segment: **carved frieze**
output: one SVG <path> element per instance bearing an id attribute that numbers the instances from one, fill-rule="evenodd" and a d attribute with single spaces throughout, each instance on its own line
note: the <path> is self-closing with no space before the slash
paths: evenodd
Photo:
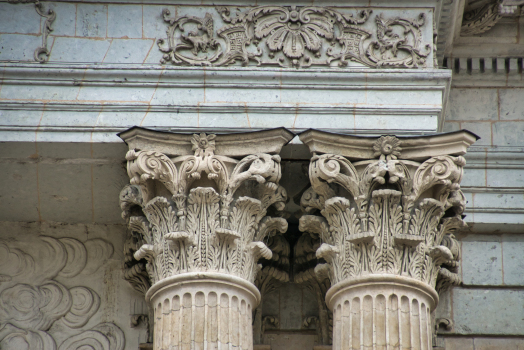
<path id="1" fill-rule="evenodd" d="M 393 16 L 380 12 L 372 15 L 372 10 L 366 9 L 360 11 L 316 6 L 261 6 L 240 10 L 233 17 L 231 8 L 217 5 L 216 13 L 208 12 L 201 17 L 188 15 L 177 15 L 173 17 L 168 9 L 164 9 L 162 13 L 165 22 L 168 23 L 167 40 L 158 39 L 159 49 L 164 53 L 161 63 L 170 62 L 175 65 L 214 66 L 225 66 L 240 62 L 245 65 L 293 67 L 326 66 L 346 66 L 352 61 L 364 66 L 373 67 L 396 67 L 407 68 L 426 67 L 428 57 L 432 50 L 431 39 L 424 38 L 421 29 L 427 22 L 425 13 L 420 13 L 416 18 Z M 368 20 L 375 23 L 367 25 Z"/>

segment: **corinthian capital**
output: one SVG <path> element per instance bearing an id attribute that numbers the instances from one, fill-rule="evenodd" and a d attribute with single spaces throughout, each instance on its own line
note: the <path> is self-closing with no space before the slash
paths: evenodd
<path id="1" fill-rule="evenodd" d="M 383 136 L 377 139 L 332 134 L 311 130 L 300 135 L 301 140 L 308 145 L 313 154 L 309 169 L 311 188 L 304 193 L 301 202 L 304 211 L 310 214 L 301 217 L 300 230 L 319 234 L 322 243 L 316 252 L 317 257 L 325 262 L 316 268 L 317 274 L 329 276 L 332 285 L 364 276 L 381 274 L 409 277 L 435 288 L 437 279 L 444 279 L 450 283 L 456 283 L 461 280 L 455 272 L 456 262 L 459 258 L 452 232 L 466 225 L 462 220 L 465 203 L 465 199 L 460 187 L 465 160 L 462 156 L 469 145 L 475 141 L 475 136 L 465 131 L 437 136 L 400 139 L 394 136 Z M 443 281 L 438 286 L 444 287 L 447 282 Z"/>
<path id="2" fill-rule="evenodd" d="M 265 237 L 277 231 L 285 232 L 287 225 L 284 219 L 267 216 L 268 207 L 273 206 L 278 210 L 283 210 L 287 192 L 278 184 L 281 176 L 279 149 L 294 136 L 283 128 L 255 133 L 226 135 L 202 134 L 187 135 L 162 133 L 138 128 L 133 128 L 119 135 L 128 143 L 130 149 L 126 156 L 130 184 L 121 191 L 120 201 L 124 216 L 133 234 L 134 249 L 130 244 L 128 251 L 134 257 L 128 257 L 128 262 L 142 262 L 153 284 L 170 277 L 189 272 L 215 272 L 233 275 L 253 283 L 258 270 L 258 260 L 262 257 L 270 260 L 272 252 L 263 242 Z M 135 286 L 144 293 L 147 287 Z M 134 275 L 130 280 L 144 281 Z"/>

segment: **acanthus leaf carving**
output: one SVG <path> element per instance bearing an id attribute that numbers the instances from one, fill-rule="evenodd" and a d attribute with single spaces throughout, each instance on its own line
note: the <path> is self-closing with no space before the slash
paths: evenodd
<path id="1" fill-rule="evenodd" d="M 390 274 L 410 277 L 421 281 L 435 288 L 441 289 L 460 280 L 456 274 L 456 262 L 460 257 L 452 234 L 465 226 L 462 215 L 465 203 L 460 187 L 465 161 L 463 157 L 441 155 L 430 158 L 421 163 L 407 159 L 402 159 L 401 141 L 393 136 L 383 136 L 376 141 L 373 147 L 375 159 L 365 160 L 353 163 L 344 157 L 332 154 L 313 155 L 310 165 L 311 189 L 304 192 L 301 204 L 305 213 L 318 209 L 323 218 L 313 215 L 305 215 L 300 218 L 300 231 L 318 234 L 321 243 L 315 256 L 325 262 L 316 267 L 315 271 L 321 279 L 329 276 L 331 284 L 368 274 Z M 336 190 L 335 184 L 344 190 Z"/>
<path id="2" fill-rule="evenodd" d="M 364 27 L 372 12 L 369 8 L 362 10 L 355 15 L 344 9 L 316 6 L 268 6 L 248 8 L 232 17 L 229 7 L 216 6 L 218 16 L 208 12 L 202 17 L 184 15 L 172 18 L 169 10 L 164 9 L 162 13 L 165 22 L 169 24 L 166 39 L 158 39 L 159 50 L 164 53 L 161 63 L 170 62 L 177 65 L 216 66 L 226 66 L 240 61 L 244 66 L 256 61 L 257 66 L 272 65 L 287 67 L 331 66 L 336 61 L 340 67 L 348 66 L 350 60 L 369 67 L 403 67 L 407 68 L 424 67 L 432 46 L 423 42 L 421 27 L 425 25 L 425 13 L 414 19 L 395 17 L 386 20 L 382 13 L 375 17 L 375 28 L 371 31 L 368 26 Z M 188 31 L 187 27 L 197 29 Z"/>
<path id="3" fill-rule="evenodd" d="M 215 136 L 202 133 L 188 137 L 194 154 L 171 157 L 155 151 L 129 151 L 126 157 L 131 184 L 123 189 L 120 198 L 123 217 L 127 219 L 129 228 L 135 235 L 134 244 L 131 248 L 127 265 L 131 268 L 128 275 L 137 281 L 141 281 L 143 276 L 138 266 L 144 266 L 153 284 L 165 278 L 186 272 L 213 271 L 232 274 L 253 282 L 258 271 L 257 263 L 260 258 L 271 259 L 271 250 L 262 242 L 266 237 L 288 229 L 285 220 L 265 216 L 269 207 L 274 206 L 276 210 L 283 210 L 287 194 L 278 183 L 280 176 L 280 159 L 279 155 L 261 154 L 249 155 L 239 160 L 215 154 Z M 145 289 L 145 284 L 141 283 L 139 290 Z M 144 264 L 138 265 L 138 261 L 148 261 Z"/>

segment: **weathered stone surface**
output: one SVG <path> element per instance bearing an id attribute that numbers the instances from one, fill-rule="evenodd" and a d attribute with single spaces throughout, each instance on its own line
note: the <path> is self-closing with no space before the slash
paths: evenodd
<path id="1" fill-rule="evenodd" d="M 320 246 L 316 251 L 316 257 L 323 260 L 315 268 L 318 281 L 328 277 L 332 287 L 326 292 L 326 303 L 333 312 L 333 349 L 348 349 L 399 346 L 427 349 L 432 346 L 432 315 L 438 301 L 437 292 L 461 283 L 458 267 L 460 248 L 452 233 L 466 226 L 461 216 L 467 202 L 459 186 L 465 161 L 461 156 L 475 140 L 475 136 L 464 131 L 427 138 L 423 137 L 400 139 L 390 135 L 377 138 L 361 138 L 353 136 L 331 134 L 310 129 L 299 136 L 313 154 L 309 168 L 309 178 L 312 186 L 302 193 L 301 205 L 305 214 L 300 219 L 300 230 L 320 238 Z"/>
<path id="2" fill-rule="evenodd" d="M 279 150 L 295 136 L 283 128 L 248 134 L 218 135 L 201 133 L 191 135 L 163 133 L 133 127 L 120 135 L 131 148 L 126 156 L 131 184 L 125 187 L 120 194 L 122 217 L 126 220 L 131 233 L 128 237 L 125 268 L 126 278 L 136 290 L 144 294 L 155 310 L 154 348 L 160 350 L 178 346 L 184 348 L 196 345 L 203 348 L 227 345 L 242 349 L 251 349 L 253 344 L 252 313 L 260 301 L 260 293 L 253 283 L 260 270 L 259 259 L 272 259 L 272 251 L 264 242 L 277 232 L 284 233 L 287 229 L 287 223 L 284 219 L 267 215 L 269 207 L 274 205 L 277 211 L 282 211 L 287 196 L 285 191 L 278 183 L 281 176 Z"/>
<path id="3" fill-rule="evenodd" d="M 502 253 L 501 249 L 500 236 L 484 236 L 477 235 L 473 236 L 469 236 L 461 241 L 463 258 L 462 265 L 462 275 L 464 284 L 475 285 L 498 285 L 502 284 Z"/>
<path id="4" fill-rule="evenodd" d="M 139 342 L 146 341 L 146 330 L 143 324 L 134 329 L 129 325 L 130 315 L 148 311 L 135 293 L 122 279 L 120 251 L 123 247 L 120 236 L 125 229 L 120 225 L 83 225 L 5 222 L 0 223 L 1 238 L 0 243 L 0 328 L 0 345 L 2 349 L 11 350 L 29 349 L 34 350 L 45 350 L 52 349 L 67 350 L 80 348 L 100 343 L 100 349 L 115 350 L 136 349 Z"/>
<path id="5" fill-rule="evenodd" d="M 455 288 L 453 291 L 453 309 L 455 328 L 455 332 L 462 334 L 493 334 L 502 335 L 506 334 L 521 335 L 524 324 L 522 317 L 524 310 L 524 292 L 521 290 L 504 290 L 484 288 L 467 289 Z"/>

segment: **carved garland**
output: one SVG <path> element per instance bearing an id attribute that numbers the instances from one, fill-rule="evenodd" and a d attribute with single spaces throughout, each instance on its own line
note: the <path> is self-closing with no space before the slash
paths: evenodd
<path id="1" fill-rule="evenodd" d="M 312 187 L 302 196 L 301 205 L 307 213 L 321 212 L 322 216 L 306 215 L 300 219 L 300 230 L 320 235 L 322 244 L 316 252 L 316 256 L 326 261 L 315 268 L 317 275 L 329 277 L 332 284 L 351 278 L 367 274 L 390 274 L 406 276 L 422 281 L 441 290 L 450 285 L 460 283 L 460 277 L 456 274 L 459 251 L 453 232 L 465 226 L 461 216 L 465 205 L 465 200 L 459 186 L 465 162 L 464 157 L 440 156 L 431 158 L 422 163 L 406 160 L 396 159 L 401 155 L 400 141 L 391 135 L 379 138 L 374 146 L 376 160 L 352 163 L 343 157 L 331 154 L 315 155 L 312 159 L 309 172 Z M 334 184 L 340 185 L 341 189 L 337 189 Z"/>
<path id="2" fill-rule="evenodd" d="M 280 178 L 280 156 L 264 154 L 250 155 L 239 161 L 224 156 L 214 155 L 214 135 L 193 135 L 194 156 L 182 156 L 172 159 L 162 153 L 151 151 L 129 151 L 126 157 L 128 161 L 128 172 L 132 184 L 125 187 L 120 195 L 121 208 L 132 234 L 129 244 L 126 275 L 135 288 L 143 293 L 153 284 L 168 277 L 187 272 L 214 271 L 234 275 L 253 282 L 259 269 L 257 262 L 260 258 L 270 259 L 273 252 L 262 242 L 264 238 L 287 230 L 287 222 L 283 219 L 266 216 L 267 209 L 273 204 L 277 210 L 283 210 L 286 191 L 277 184 Z M 145 278 L 144 266 L 151 281 Z"/>
<path id="3" fill-rule="evenodd" d="M 159 49 L 164 53 L 161 63 L 170 62 L 177 65 L 188 65 L 225 66 L 241 61 L 244 66 L 254 61 L 258 66 L 271 65 L 286 67 L 308 67 L 314 65 L 331 66 L 332 62 L 337 62 L 340 67 L 347 66 L 350 60 L 371 67 L 404 67 L 408 68 L 425 67 L 426 58 L 431 52 L 431 45 L 422 43 L 422 34 L 420 29 L 425 23 L 425 16 L 422 12 L 417 20 L 401 18 L 384 19 L 382 14 L 375 17 L 376 32 L 373 33 L 362 27 L 371 15 L 372 10 L 361 10 L 357 16 L 344 14 L 332 8 L 313 6 L 300 7 L 294 6 L 258 6 L 231 18 L 229 7 L 217 6 L 217 10 L 225 24 L 215 31 L 215 21 L 209 12 L 203 18 L 185 15 L 177 17 L 170 17 L 170 11 L 165 8 L 162 12 L 165 22 L 169 23 L 167 43 L 163 38 L 158 40 Z M 187 31 L 186 27 L 191 27 L 196 30 Z"/>

